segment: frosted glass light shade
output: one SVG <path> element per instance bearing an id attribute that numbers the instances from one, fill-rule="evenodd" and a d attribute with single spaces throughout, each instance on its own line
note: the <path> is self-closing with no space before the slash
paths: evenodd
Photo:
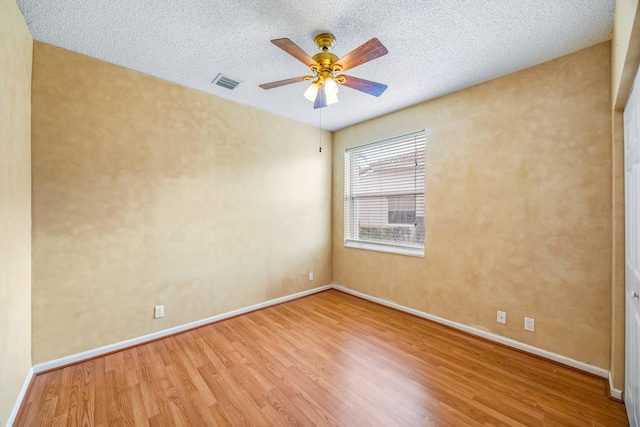
<path id="1" fill-rule="evenodd" d="M 326 92 L 326 88 L 325 87 L 326 99 L 326 103 L 327 105 L 331 105 L 339 102 L 338 99 L 337 94 L 335 93 L 330 93 Z"/>
<path id="2" fill-rule="evenodd" d="M 325 91 L 327 95 L 334 94 L 334 95 L 338 93 L 338 86 L 334 79 L 330 77 L 325 80 Z"/>
<path id="3" fill-rule="evenodd" d="M 309 101 L 314 102 L 317 95 L 318 89 L 316 82 L 313 82 L 304 93 L 304 97 L 309 100 Z"/>

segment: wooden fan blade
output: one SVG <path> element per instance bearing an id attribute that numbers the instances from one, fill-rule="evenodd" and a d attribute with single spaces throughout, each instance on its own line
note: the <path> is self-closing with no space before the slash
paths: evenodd
<path id="1" fill-rule="evenodd" d="M 388 51 L 377 38 L 373 38 L 340 59 L 333 65 L 340 65 L 343 71 L 354 68 L 367 62 L 382 56 L 388 53 Z"/>
<path id="2" fill-rule="evenodd" d="M 327 106 L 326 99 L 325 88 L 321 86 L 318 90 L 316 98 L 314 104 L 314 109 L 323 108 Z"/>
<path id="3" fill-rule="evenodd" d="M 264 89 L 270 89 L 303 81 L 304 81 L 306 76 L 301 76 L 299 77 L 298 77 L 267 83 L 258 86 Z"/>
<path id="4" fill-rule="evenodd" d="M 383 84 L 359 78 L 345 75 L 346 80 L 343 85 L 366 93 L 378 97 L 385 91 L 388 86 Z"/>
<path id="5" fill-rule="evenodd" d="M 317 65 L 317 62 L 303 50 L 291 40 L 287 38 L 282 38 L 278 39 L 271 40 L 271 42 L 303 63 L 308 66 Z"/>

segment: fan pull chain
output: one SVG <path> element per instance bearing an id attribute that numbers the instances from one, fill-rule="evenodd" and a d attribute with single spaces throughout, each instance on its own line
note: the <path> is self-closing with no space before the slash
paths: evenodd
<path id="1" fill-rule="evenodd" d="M 320 131 L 319 138 L 319 152 L 322 153 L 322 108 L 319 109 L 319 113 L 320 119 L 319 118 L 320 123 L 319 130 Z"/>

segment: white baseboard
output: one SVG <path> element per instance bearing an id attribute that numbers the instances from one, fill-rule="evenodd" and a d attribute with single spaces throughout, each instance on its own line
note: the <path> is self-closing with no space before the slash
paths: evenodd
<path id="1" fill-rule="evenodd" d="M 161 338 L 260 309 L 279 304 L 333 288 L 385 306 L 415 315 L 494 342 L 548 359 L 598 376 L 608 380 L 610 395 L 615 398 L 621 399 L 622 391 L 614 388 L 609 370 L 579 361 L 505 337 L 452 321 L 386 300 L 368 295 L 348 288 L 338 284 L 334 284 L 324 286 L 267 301 L 182 325 L 79 353 L 33 366 L 30 371 L 9 420 L 7 427 L 11 425 L 23 399 L 33 375 L 39 373 L 71 364 Z"/>
<path id="2" fill-rule="evenodd" d="M 617 389 L 613 387 L 613 379 L 610 372 L 609 371 L 608 380 L 609 392 L 610 396 L 619 400 L 622 400 L 622 390 Z"/>
<path id="3" fill-rule="evenodd" d="M 54 360 L 36 365 L 32 369 L 33 373 L 39 373 L 71 364 L 123 349 L 168 336 L 208 324 L 216 322 L 264 308 L 300 298 L 312 294 L 331 289 L 333 285 L 326 285 L 320 287 L 305 291 L 274 299 L 214 316 L 149 334 L 79 353 Z"/>
<path id="4" fill-rule="evenodd" d="M 498 343 L 560 363 L 598 376 L 604 378 L 609 378 L 610 374 L 608 370 L 583 362 L 577 361 L 573 359 L 508 338 L 455 322 L 436 316 L 389 301 L 362 293 L 334 283 L 333 288 L 340 291 L 392 308 L 418 316 L 465 332 Z M 611 396 L 615 397 L 614 391 L 620 394 L 619 390 L 612 389 Z"/>
<path id="5" fill-rule="evenodd" d="M 11 427 L 15 421 L 15 419 L 17 416 L 24 398 L 34 375 L 34 370 L 32 366 L 29 370 L 26 378 L 14 404 L 14 406 L 10 414 L 5 427 Z"/>

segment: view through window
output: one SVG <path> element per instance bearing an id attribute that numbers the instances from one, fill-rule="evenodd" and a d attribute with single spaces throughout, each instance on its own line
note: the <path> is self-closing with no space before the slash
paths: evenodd
<path id="1" fill-rule="evenodd" d="M 424 256 L 425 155 L 426 131 L 417 132 L 345 150 L 345 246 L 366 249 L 420 256 Z"/>

